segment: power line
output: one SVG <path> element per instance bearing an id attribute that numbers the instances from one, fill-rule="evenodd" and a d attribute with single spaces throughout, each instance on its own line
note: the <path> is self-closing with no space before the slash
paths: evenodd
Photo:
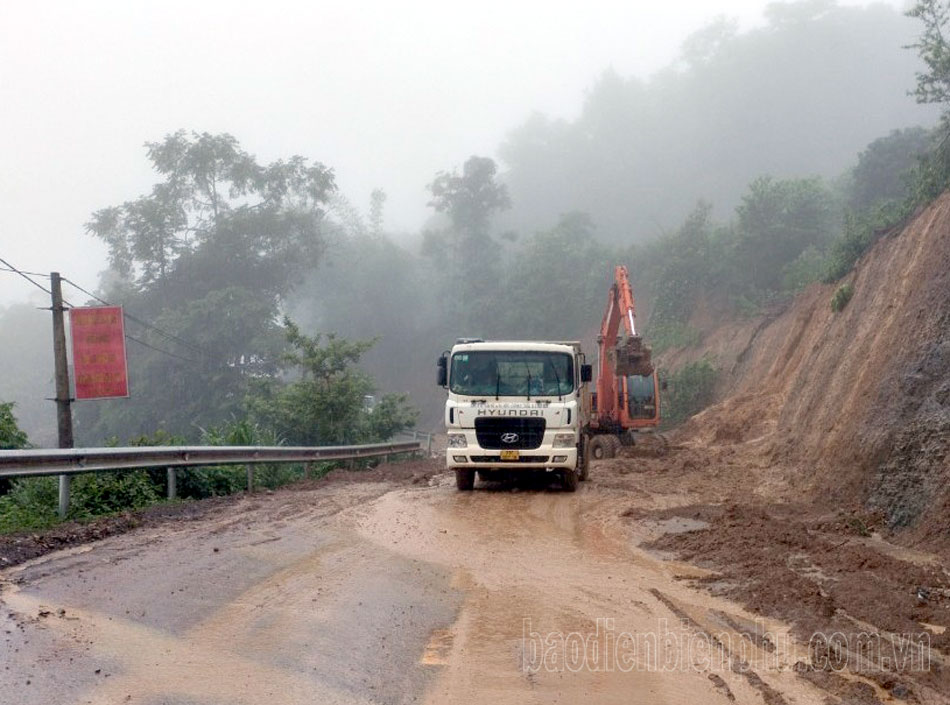
<path id="1" fill-rule="evenodd" d="M 126 332 L 125 338 L 138 344 L 150 349 L 187 362 L 195 365 L 199 364 L 198 361 L 177 354 L 154 346 L 131 335 Z"/>
<path id="2" fill-rule="evenodd" d="M 210 353 L 201 347 L 182 338 L 174 334 L 162 329 L 123 310 L 123 313 L 126 318 L 144 327 L 151 330 L 168 339 L 179 343 L 203 355 L 211 357 Z M 108 302 L 72 281 L 64 277 L 63 280 L 81 292 L 87 295 L 106 306 L 114 305 Z"/>
<path id="3" fill-rule="evenodd" d="M 4 264 L 12 272 L 17 274 L 29 282 L 49 295 L 52 296 L 52 292 L 48 289 L 35 281 L 24 272 L 15 267 L 6 260 L 0 257 L 0 263 Z M 41 275 L 33 275 L 36 276 L 43 276 Z"/>
<path id="4" fill-rule="evenodd" d="M 32 279 L 29 275 L 50 278 L 50 275 L 22 271 L 13 266 L 10 262 L 0 257 L 0 263 L 4 264 L 6 269 L 0 268 L 0 271 L 5 271 L 17 274 L 52 297 L 52 292 Z M 176 336 L 131 315 L 123 311 L 124 317 L 153 330 L 168 338 L 175 340 L 202 353 L 208 355 L 202 349 Z M 198 366 L 198 361 L 192 359 L 152 345 L 131 335 L 126 333 L 125 338 L 149 349 Z M 78 290 L 105 305 L 112 305 L 65 277 L 60 277 L 61 281 L 65 281 Z M 62 302 L 69 308 L 77 308 L 63 297 Z"/>
<path id="5" fill-rule="evenodd" d="M 0 271 L 15 273 L 19 274 L 20 273 L 43 278 L 47 279 L 51 278 L 49 274 L 36 272 L 32 272 L 24 270 L 18 270 L 14 268 L 6 267 L 0 267 Z"/>

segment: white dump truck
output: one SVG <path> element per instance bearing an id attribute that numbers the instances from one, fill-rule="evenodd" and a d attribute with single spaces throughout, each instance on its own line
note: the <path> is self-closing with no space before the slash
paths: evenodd
<path id="1" fill-rule="evenodd" d="M 558 477 L 566 491 L 575 491 L 579 480 L 586 480 L 588 465 L 588 420 L 590 408 L 588 388 L 592 373 L 578 342 L 488 341 L 477 339 L 461 339 L 438 360 L 438 383 L 447 389 L 445 420 L 448 440 L 446 454 L 447 467 L 455 472 L 458 490 L 473 490 L 476 475 L 485 480 L 505 472 L 546 472 Z"/>

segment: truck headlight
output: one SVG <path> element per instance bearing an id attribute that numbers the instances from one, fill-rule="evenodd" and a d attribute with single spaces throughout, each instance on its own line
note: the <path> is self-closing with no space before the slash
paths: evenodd
<path id="1" fill-rule="evenodd" d="M 576 445 L 575 436 L 573 433 L 558 433 L 554 435 L 553 446 L 555 448 L 560 448 L 573 447 Z"/>
<path id="2" fill-rule="evenodd" d="M 467 448 L 467 442 L 465 434 L 459 433 L 450 433 L 447 435 L 448 441 L 448 447 L 453 448 Z"/>

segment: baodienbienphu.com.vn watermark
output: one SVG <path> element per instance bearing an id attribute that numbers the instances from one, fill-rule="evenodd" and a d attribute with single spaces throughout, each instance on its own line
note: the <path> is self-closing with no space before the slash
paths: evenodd
<path id="1" fill-rule="evenodd" d="M 725 630 L 714 634 L 662 619 L 657 620 L 656 629 L 634 633 L 618 629 L 613 618 L 598 618 L 590 631 L 544 631 L 536 627 L 530 618 L 524 618 L 522 626 L 522 670 L 527 673 L 550 672 L 623 672 L 642 671 L 655 672 L 769 669 L 787 665 L 790 654 L 801 650 L 789 634 L 770 632 L 761 622 L 744 631 Z M 917 672 L 930 670 L 930 633 L 924 632 L 898 635 L 873 633 L 815 632 L 808 643 L 810 669 L 839 671 L 851 668 L 864 671 Z"/>

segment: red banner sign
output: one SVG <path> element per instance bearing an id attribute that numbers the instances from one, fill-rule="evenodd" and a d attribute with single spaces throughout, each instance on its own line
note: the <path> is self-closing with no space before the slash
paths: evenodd
<path id="1" fill-rule="evenodd" d="M 75 396 L 77 400 L 125 397 L 129 395 L 123 312 L 121 307 L 86 307 L 70 309 L 70 320 L 74 366 Z"/>

